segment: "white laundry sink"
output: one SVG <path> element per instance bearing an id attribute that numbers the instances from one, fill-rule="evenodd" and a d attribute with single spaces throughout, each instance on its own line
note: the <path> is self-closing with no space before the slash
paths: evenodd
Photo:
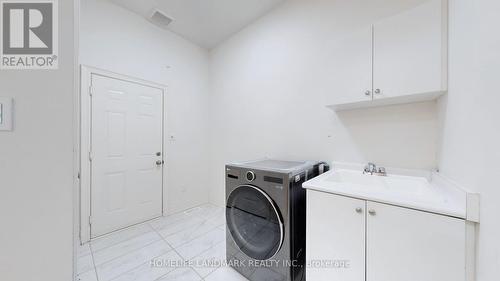
<path id="1" fill-rule="evenodd" d="M 365 174 L 363 172 L 350 170 L 338 170 L 325 179 L 325 181 L 335 183 L 346 188 L 363 190 L 364 188 L 368 192 L 390 192 L 396 194 L 414 196 L 424 196 L 429 190 L 430 183 L 426 178 L 394 175 L 380 176 Z"/>
<path id="2" fill-rule="evenodd" d="M 412 176 L 388 173 L 387 176 L 383 176 L 363 174 L 362 169 L 357 170 L 349 169 L 334 169 L 303 184 L 303 188 L 310 189 L 367 200 L 443 214 L 459 217 L 466 217 L 463 196 L 458 196 L 454 191 L 447 188 L 438 186 L 431 181 L 430 177 L 420 176 Z"/>

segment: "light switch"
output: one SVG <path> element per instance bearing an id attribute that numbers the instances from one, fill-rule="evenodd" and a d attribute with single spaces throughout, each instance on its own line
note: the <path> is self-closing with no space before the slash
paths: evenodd
<path id="1" fill-rule="evenodd" d="M 12 125 L 13 102 L 11 98 L 0 97 L 0 131 L 12 131 L 13 126 Z"/>

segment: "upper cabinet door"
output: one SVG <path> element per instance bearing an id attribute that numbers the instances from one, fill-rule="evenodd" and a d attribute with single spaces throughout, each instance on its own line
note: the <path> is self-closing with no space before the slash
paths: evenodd
<path id="1" fill-rule="evenodd" d="M 327 67 L 329 82 L 332 86 L 331 93 L 328 93 L 328 104 L 340 104 L 367 101 L 372 101 L 372 27 L 369 26 L 349 33 L 340 40 L 336 42 L 331 52 L 331 57 L 327 60 L 331 67 Z"/>
<path id="2" fill-rule="evenodd" d="M 447 91 L 447 0 L 431 0 L 416 7 L 374 24 L 374 66 L 373 77 L 374 99 L 420 94 L 429 94 Z"/>
<path id="3" fill-rule="evenodd" d="M 358 281 L 365 280 L 365 201 L 311 190 L 307 190 L 307 194 L 306 259 L 309 262 L 306 269 L 306 280 L 319 281 L 330 281 L 334 280 L 345 281 Z M 325 263 L 332 262 L 338 264 L 325 264 Z"/>
<path id="4" fill-rule="evenodd" d="M 465 281 L 466 248 L 465 221 L 444 216 L 398 207 L 383 204 L 368 202 L 367 207 L 368 212 L 367 225 L 367 281 Z"/>

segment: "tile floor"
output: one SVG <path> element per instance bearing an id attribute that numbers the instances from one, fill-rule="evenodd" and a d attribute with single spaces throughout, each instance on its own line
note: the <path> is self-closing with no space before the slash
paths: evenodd
<path id="1" fill-rule="evenodd" d="M 77 272 L 77 280 L 84 281 L 151 281 L 158 280 L 165 281 L 169 280 L 196 281 L 202 280 L 211 281 L 242 281 L 247 280 L 231 268 L 225 267 L 217 267 L 225 257 L 225 228 L 224 209 L 210 205 L 203 205 L 184 212 L 161 218 L 114 233 L 92 241 L 92 242 L 79 247 L 78 251 Z"/>

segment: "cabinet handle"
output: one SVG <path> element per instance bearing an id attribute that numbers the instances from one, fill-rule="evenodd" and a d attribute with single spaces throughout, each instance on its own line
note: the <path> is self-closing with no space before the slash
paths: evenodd
<path id="1" fill-rule="evenodd" d="M 375 216 L 376 215 L 376 211 L 374 210 L 369 210 L 368 212 L 371 216 Z"/>
<path id="2" fill-rule="evenodd" d="M 358 213 L 362 213 L 363 211 L 363 209 L 361 208 L 356 208 L 356 212 Z"/>
<path id="3" fill-rule="evenodd" d="M 380 94 L 381 92 L 381 90 L 379 89 L 377 89 L 373 92 L 376 94 Z"/>
<path id="4" fill-rule="evenodd" d="M 369 90 L 368 89 L 365 93 L 366 96 L 370 96 L 371 95 L 371 91 Z"/>

